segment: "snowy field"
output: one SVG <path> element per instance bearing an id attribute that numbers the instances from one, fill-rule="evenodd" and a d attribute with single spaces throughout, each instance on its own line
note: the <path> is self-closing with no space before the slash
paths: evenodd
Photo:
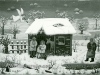
<path id="1" fill-rule="evenodd" d="M 24 53 L 20 55 L 18 54 L 6 54 L 0 53 L 0 61 L 2 62 L 8 59 L 9 60 L 12 61 L 16 62 L 14 63 L 18 63 L 21 64 L 13 68 L 11 68 L 11 72 L 8 73 L 13 74 L 54 74 L 54 73 L 61 74 L 70 74 L 74 73 L 74 70 L 64 69 L 66 68 L 60 65 L 64 65 L 62 64 L 80 63 L 87 64 L 100 63 L 100 52 L 96 51 L 95 61 L 93 62 L 89 62 L 91 61 L 86 62 L 84 61 L 86 56 L 87 49 L 86 44 L 88 43 L 88 39 L 87 41 L 83 40 L 82 41 L 78 41 L 78 43 L 76 48 L 76 52 L 75 53 L 73 49 L 72 56 L 64 56 L 66 57 L 62 56 L 49 56 L 48 55 L 47 60 L 34 58 L 30 58 L 28 53 Z M 82 74 L 90 74 L 94 72 L 94 70 L 87 70 L 81 69 L 83 70 L 75 70 L 75 73 L 79 73 L 80 72 Z M 49 69 L 48 68 L 52 65 L 54 66 L 50 69 L 48 70 L 51 72 L 53 73 L 50 73 L 48 73 L 44 71 Z M 32 69 L 27 69 L 29 68 L 24 67 L 25 64 L 30 66 Z M 7 59 L 5 59 L 6 57 Z M 36 70 L 37 69 L 39 70 Z"/>
<path id="2" fill-rule="evenodd" d="M 96 54 L 95 61 L 90 63 L 90 61 L 86 62 L 84 61 L 86 56 L 87 51 L 87 47 L 86 46 L 89 41 L 90 40 L 77 40 L 76 42 L 77 44 L 76 51 L 75 53 L 73 49 L 72 56 L 48 56 L 47 60 L 34 58 L 30 58 L 28 54 L 29 53 L 24 53 L 20 55 L 18 54 L 11 54 L 7 55 L 7 54 L 0 53 L 0 61 L 5 61 L 6 56 L 7 58 L 8 59 L 15 62 L 20 64 L 19 66 L 12 68 L 11 67 L 11 72 L 8 73 L 11 74 L 47 74 L 45 75 L 50 74 L 70 74 L 74 73 L 74 70 L 64 69 L 66 68 L 61 66 L 61 65 L 70 63 L 81 63 L 85 64 L 85 63 L 87 64 L 100 63 L 100 52 L 96 51 Z M 20 27 L 18 28 L 22 31 L 18 34 L 17 35 L 17 39 L 27 39 L 27 34 L 25 34 L 26 29 L 29 27 L 29 23 L 24 22 L 20 23 L 20 22 L 15 23 Z M 78 74 L 79 72 L 84 75 L 86 74 L 90 74 L 90 75 L 95 71 L 93 70 L 87 70 L 81 69 L 83 70 L 75 70 L 75 74 L 76 73 Z M 53 64 L 53 66 L 49 71 L 53 72 L 52 73 L 48 73 L 44 71 L 47 70 L 48 70 L 48 69 L 51 64 Z M 29 69 L 24 67 L 23 68 L 24 64 L 26 64 L 32 67 L 32 69 Z M 8 22 L 8 26 L 7 24 L 6 29 L 12 26 L 13 24 L 14 23 L 10 24 L 10 22 Z M 85 35 L 91 36 L 90 33 L 89 34 L 86 30 L 85 33 L 84 31 Z M 78 36 L 80 35 L 78 30 L 76 35 L 75 33 L 74 36 Z M 92 19 L 89 19 L 90 22 L 91 20 L 91 24 L 94 24 Z M 72 25 L 75 27 L 76 27 L 76 24 Z M 40 66 L 39 69 L 37 66 Z M 38 72 L 36 69 L 38 68 Z M 95 30 L 90 30 L 93 31 Z M 91 27 L 90 25 L 89 27 Z M 74 40 L 73 41 L 74 43 Z"/>
<path id="3" fill-rule="evenodd" d="M 100 26 L 99 26 L 98 27 L 98 30 L 94 30 L 95 26 L 95 20 L 93 17 L 94 13 L 99 13 L 99 2 L 85 2 L 67 2 L 39 2 L 39 7 L 33 6 L 34 2 L 28 2 L 30 1 L 22 2 L 24 1 L 20 2 L 21 1 L 17 0 L 16 3 L 10 2 L 0 2 L 0 8 L 1 12 L 0 14 L 11 18 L 11 15 L 16 15 L 17 17 L 18 13 L 14 10 L 15 11 L 11 11 L 7 10 L 11 7 L 19 8 L 22 7 L 25 11 L 26 18 L 28 18 L 29 11 L 32 10 L 36 10 L 43 11 L 46 13 L 44 17 L 56 17 L 57 12 L 55 11 L 68 11 L 68 15 L 70 16 L 74 16 L 74 23 L 72 23 L 72 24 L 77 31 L 77 33 L 73 35 L 72 52 L 72 56 L 48 56 L 46 60 L 42 59 L 32 58 L 31 59 L 28 53 L 16 54 L 3 54 L 2 52 L 2 48 L 3 48 L 0 44 L 0 62 L 4 62 L 8 60 L 9 60 L 18 64 L 16 67 L 10 68 L 11 70 L 12 71 L 6 74 L 11 75 L 11 74 L 16 75 L 34 75 L 38 74 L 47 75 L 53 74 L 52 75 L 56 74 L 65 75 L 100 75 L 100 70 L 100 69 L 97 69 L 99 72 L 97 73 L 96 74 L 94 69 L 88 69 L 90 70 L 85 69 L 77 70 L 71 69 L 67 69 L 61 65 L 66 64 L 93 64 L 100 63 L 100 50 L 99 52 L 97 48 L 96 52 L 95 61 L 93 62 L 89 62 L 91 61 L 85 62 L 84 60 L 86 59 L 87 47 L 87 43 L 90 41 L 88 40 L 84 40 L 87 39 L 87 35 L 89 40 L 89 36 L 90 37 L 93 37 L 96 33 L 99 34 L 100 32 Z M 11 22 L 11 20 L 9 20 L 7 24 L 6 26 L 5 24 L 5 31 L 6 29 L 10 30 L 11 27 L 16 24 L 18 25 L 20 32 L 21 33 L 17 34 L 17 38 L 15 41 L 20 39 L 22 41 L 21 39 L 28 40 L 28 36 L 25 32 L 29 26 L 33 21 L 29 20 L 29 21 L 27 24 L 25 21 L 21 22 L 20 21 L 16 22 Z M 77 28 L 77 24 L 76 23 L 78 19 L 76 18 L 81 18 L 88 19 L 89 21 L 89 25 L 87 30 L 85 31 L 84 32 L 82 36 Z M 77 8 L 78 8 L 82 10 L 84 12 L 81 14 L 75 14 L 74 9 Z M 13 36 L 10 32 L 8 35 L 10 35 L 10 36 L 13 41 Z M 100 20 L 98 20 L 98 26 L 99 24 L 100 22 Z M 10 51 L 11 47 L 9 46 L 8 46 Z M 63 6 L 65 5 L 65 3 L 67 4 L 67 6 Z M 3 68 L 0 68 L 0 72 L 2 69 Z M 93 33 L 92 35 L 89 33 Z M 75 44 L 76 46 L 76 47 L 74 46 Z M 75 52 L 74 50 L 75 48 Z M 30 68 L 32 69 L 29 69 Z"/>
<path id="4" fill-rule="evenodd" d="M 70 63 L 81 63 L 85 64 L 85 63 L 87 64 L 100 63 L 100 52 L 96 51 L 96 54 L 95 61 L 90 63 L 90 61 L 86 62 L 84 61 L 86 56 L 87 51 L 87 47 L 86 46 L 89 41 L 90 40 L 73 40 L 73 42 L 77 43 L 76 52 L 75 50 L 75 53 L 73 49 L 72 56 L 48 56 L 47 60 L 34 58 L 30 58 L 28 54 L 29 53 L 24 53 L 20 55 L 18 54 L 11 54 L 7 55 L 7 54 L 0 53 L 0 61 L 5 61 L 6 56 L 9 60 L 10 60 L 20 64 L 19 66 L 12 68 L 11 67 L 11 72 L 8 73 L 10 74 L 47 74 L 45 75 L 50 74 L 73 74 L 74 72 L 74 70 L 64 69 L 66 68 L 61 66 L 61 65 Z M 25 22 L 19 23 L 21 22 L 17 22 L 18 25 L 20 30 L 22 31 L 18 34 L 17 35 L 17 39 L 27 39 L 27 34 L 25 34 L 26 29 L 29 27 L 29 26 L 30 25 Z M 93 70 L 87 70 L 81 69 L 83 70 L 75 70 L 75 74 L 76 73 L 78 74 L 79 72 L 84 75 L 85 74 L 90 74 L 90 75 L 95 71 Z M 48 70 L 48 69 L 51 64 L 55 64 L 54 65 L 49 71 L 53 73 L 48 73 L 44 71 L 47 70 Z M 32 67 L 32 69 L 29 69 L 24 67 L 23 68 L 24 64 L 26 64 Z M 11 24 L 9 22 L 8 26 L 5 27 L 7 28 L 14 24 Z M 88 32 L 84 32 L 86 35 L 91 36 Z M 78 35 L 79 31 L 76 32 L 78 33 L 73 36 L 79 36 L 79 33 Z M 40 66 L 39 69 L 37 66 Z M 38 72 L 36 69 L 38 68 Z M 75 24 L 74 27 L 76 27 Z M 74 43 L 73 44 L 74 46 Z"/>

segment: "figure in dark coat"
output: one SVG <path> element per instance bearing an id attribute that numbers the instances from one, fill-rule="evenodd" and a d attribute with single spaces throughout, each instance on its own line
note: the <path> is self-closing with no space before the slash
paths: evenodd
<path id="1" fill-rule="evenodd" d="M 89 62 L 94 62 L 95 54 L 96 48 L 96 44 L 93 40 L 93 38 L 91 38 L 89 43 L 87 45 L 87 49 L 88 49 L 86 57 L 86 58 L 85 62 L 86 61 L 90 60 L 88 59 L 91 58 L 91 61 Z"/>

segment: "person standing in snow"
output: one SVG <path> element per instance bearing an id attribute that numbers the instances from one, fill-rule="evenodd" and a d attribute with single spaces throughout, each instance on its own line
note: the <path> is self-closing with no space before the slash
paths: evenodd
<path id="1" fill-rule="evenodd" d="M 35 37 L 33 37 L 30 43 L 30 56 L 31 58 L 35 57 L 36 53 L 36 50 L 37 42 Z"/>
<path id="2" fill-rule="evenodd" d="M 95 55 L 96 47 L 97 47 L 95 42 L 94 42 L 93 38 L 91 38 L 89 43 L 87 45 L 87 49 L 88 49 L 86 57 L 86 58 L 85 62 L 86 61 L 90 60 L 88 59 L 91 58 L 91 61 L 89 62 L 94 62 Z"/>
<path id="3" fill-rule="evenodd" d="M 37 52 L 36 57 L 39 58 L 44 58 L 45 60 L 45 52 L 46 48 L 45 41 L 42 40 L 40 44 L 37 49 Z"/>

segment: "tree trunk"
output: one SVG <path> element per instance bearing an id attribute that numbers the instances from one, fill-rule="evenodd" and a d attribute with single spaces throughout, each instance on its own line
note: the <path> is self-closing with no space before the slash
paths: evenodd
<path id="1" fill-rule="evenodd" d="M 98 41 L 98 53 L 99 51 L 99 39 Z"/>
<path id="2" fill-rule="evenodd" d="M 4 35 L 4 24 L 2 27 L 2 35 Z"/>
<path id="3" fill-rule="evenodd" d="M 14 34 L 13 39 L 16 39 L 16 34 Z"/>
<path id="4" fill-rule="evenodd" d="M 8 54 L 8 46 L 5 46 L 5 53 Z"/>
<path id="5" fill-rule="evenodd" d="M 83 30 L 81 30 L 81 34 L 83 34 Z"/>
<path id="6" fill-rule="evenodd" d="M 96 30 L 97 28 L 97 18 L 96 20 Z"/>

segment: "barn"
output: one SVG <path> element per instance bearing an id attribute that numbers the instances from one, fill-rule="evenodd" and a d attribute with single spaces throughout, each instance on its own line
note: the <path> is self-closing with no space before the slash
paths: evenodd
<path id="1" fill-rule="evenodd" d="M 35 20 L 29 27 L 26 31 L 25 33 L 28 34 L 28 51 L 30 46 L 30 39 L 31 41 L 32 37 L 36 37 L 36 39 L 38 43 L 39 46 L 40 41 L 43 40 L 47 43 L 48 39 L 49 40 L 51 45 L 50 46 L 50 50 L 48 52 L 49 54 L 58 55 L 72 55 L 72 37 L 75 32 L 76 34 L 76 31 L 70 22 L 68 18 L 45 18 L 41 19 L 35 19 Z"/>

